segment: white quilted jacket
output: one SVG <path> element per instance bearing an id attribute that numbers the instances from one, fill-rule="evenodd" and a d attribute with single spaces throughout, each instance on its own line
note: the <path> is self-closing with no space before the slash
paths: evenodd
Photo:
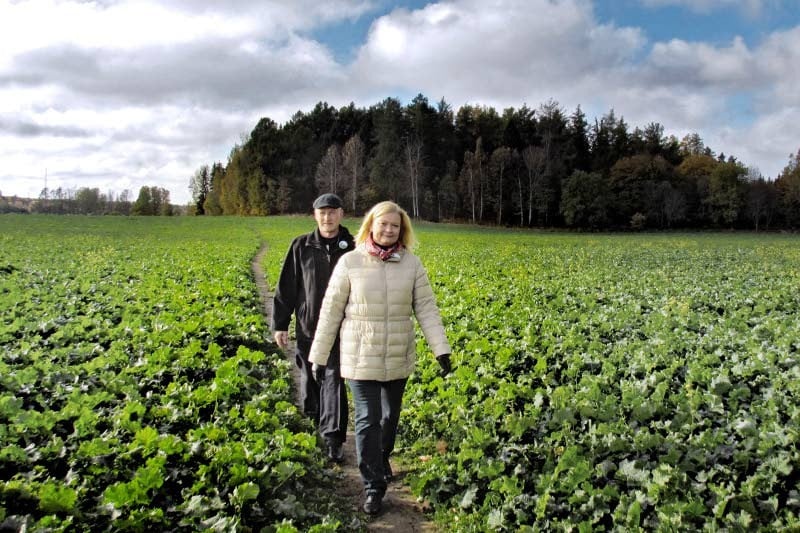
<path id="1" fill-rule="evenodd" d="M 451 353 L 437 305 L 425 270 L 418 257 L 405 250 L 385 262 L 368 254 L 363 244 L 339 260 L 333 272 L 326 291 L 309 357 L 310 362 L 325 366 L 336 337 L 340 334 L 341 376 L 346 379 L 388 381 L 408 377 L 414 371 L 416 348 L 412 310 L 431 349 L 436 356 Z"/>

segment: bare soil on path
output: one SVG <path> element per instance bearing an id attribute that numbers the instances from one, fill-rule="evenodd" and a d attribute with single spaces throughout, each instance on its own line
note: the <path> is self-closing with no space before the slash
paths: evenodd
<path id="1" fill-rule="evenodd" d="M 411 493 L 409 487 L 403 484 L 404 473 L 398 464 L 391 462 L 395 480 L 390 483 L 383 501 L 383 511 L 374 517 L 365 514 L 362 510 L 364 495 L 356 459 L 355 440 L 353 430 L 349 428 L 344 446 L 345 461 L 339 465 L 332 465 L 331 469 L 338 474 L 341 481 L 340 485 L 330 488 L 346 498 L 351 506 L 351 510 L 364 520 L 367 532 L 426 533 L 434 533 L 438 531 L 434 524 L 424 512 L 424 504 L 420 503 Z M 273 293 L 269 289 L 261 263 L 267 250 L 266 246 L 262 246 L 257 255 L 253 258 L 251 266 L 262 305 L 262 310 L 268 325 L 271 323 Z M 292 365 L 295 388 L 295 404 L 298 397 L 297 386 L 299 382 L 299 370 L 294 363 L 294 347 L 291 343 L 285 352 Z"/>

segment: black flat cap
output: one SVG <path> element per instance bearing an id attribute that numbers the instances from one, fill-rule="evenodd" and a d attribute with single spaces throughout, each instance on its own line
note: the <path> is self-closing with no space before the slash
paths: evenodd
<path id="1" fill-rule="evenodd" d="M 326 193 L 319 196 L 313 203 L 313 209 L 330 208 L 341 208 L 343 204 L 341 199 L 338 195 L 331 193 Z"/>

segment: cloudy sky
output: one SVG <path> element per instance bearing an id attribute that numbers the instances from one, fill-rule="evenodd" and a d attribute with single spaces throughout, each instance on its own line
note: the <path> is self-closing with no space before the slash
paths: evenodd
<path id="1" fill-rule="evenodd" d="M 297 111 L 310 111 L 317 102 L 367 107 L 393 95 L 405 103 L 421 92 L 433 103 L 443 98 L 455 109 L 467 104 L 535 108 L 552 98 L 569 114 L 580 104 L 591 123 L 612 109 L 633 128 L 657 121 L 678 138 L 695 131 L 714 152 L 729 154 L 774 179 L 800 147 L 800 2 L 796 0 L 450 0 L 446 1 L 328 0 L 0 0 L 0 193 L 36 198 L 44 187 L 99 187 L 103 192 L 129 190 L 135 196 L 142 185 L 157 185 L 170 190 L 173 203 L 188 203 L 190 177 L 200 165 L 226 161 L 230 150 L 266 115 L 282 125 Z"/>

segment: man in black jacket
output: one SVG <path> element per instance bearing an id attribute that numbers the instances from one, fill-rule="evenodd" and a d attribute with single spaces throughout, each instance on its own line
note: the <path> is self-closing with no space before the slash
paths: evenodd
<path id="1" fill-rule="evenodd" d="M 328 193 L 320 196 L 314 201 L 313 206 L 317 229 L 294 239 L 285 258 L 273 301 L 272 326 L 276 343 L 283 348 L 288 347 L 288 329 L 293 313 L 295 317 L 296 351 L 296 363 L 300 370 L 300 381 L 301 405 L 306 415 L 318 422 L 320 435 L 325 439 L 328 457 L 333 461 L 341 462 L 343 458 L 342 447 L 346 435 L 348 416 L 346 387 L 339 373 L 339 352 L 338 339 L 333 349 L 327 366 L 318 369 L 315 375 L 308 357 L 317 323 L 322 302 L 333 268 L 340 257 L 354 248 L 354 239 L 348 230 L 340 224 L 343 217 L 342 200 L 335 194 Z"/>

